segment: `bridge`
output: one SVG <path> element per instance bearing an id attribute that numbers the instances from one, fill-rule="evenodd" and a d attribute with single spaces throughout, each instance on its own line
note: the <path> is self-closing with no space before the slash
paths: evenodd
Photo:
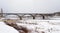
<path id="1" fill-rule="evenodd" d="M 21 20 L 23 19 L 21 18 L 25 15 L 29 15 L 33 17 L 34 20 L 36 18 L 34 17 L 38 15 L 43 17 L 41 18 L 44 19 L 49 16 L 59 15 L 60 17 L 60 12 L 50 13 L 44 13 L 46 14 L 42 13 L 3 13 L 3 9 L 1 9 L 0 16 L 3 17 L 7 16 L 8 15 L 17 15 L 20 19 Z"/>

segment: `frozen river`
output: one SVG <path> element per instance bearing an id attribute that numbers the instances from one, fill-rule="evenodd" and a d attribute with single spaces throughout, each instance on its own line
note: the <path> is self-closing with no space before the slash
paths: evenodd
<path id="1" fill-rule="evenodd" d="M 29 33 L 43 33 L 41 32 L 50 33 L 60 33 L 60 20 L 20 20 L 20 21 L 15 23 L 19 26 L 27 27 L 26 28 L 30 30 L 32 31 Z M 3 22 L 0 21 L 0 33 L 19 33 L 19 32 L 12 27 L 11 27 L 7 25 Z M 8 31 L 9 31 L 10 32 L 8 32 Z"/>
<path id="2" fill-rule="evenodd" d="M 39 31 L 37 32 L 42 33 L 42 31 L 46 33 L 60 33 L 60 21 L 58 20 L 21 20 L 21 21 L 17 23 L 17 25 L 26 27 L 27 28 L 32 30 L 33 31 Z"/>

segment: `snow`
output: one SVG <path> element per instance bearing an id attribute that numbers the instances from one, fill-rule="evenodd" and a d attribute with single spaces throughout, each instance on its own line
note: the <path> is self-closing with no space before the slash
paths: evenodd
<path id="1" fill-rule="evenodd" d="M 17 30 L 12 27 L 11 27 L 7 25 L 3 22 L 0 22 L 0 33 L 19 33 Z"/>
<path id="2" fill-rule="evenodd" d="M 19 26 L 21 26 L 26 27 L 29 31 L 30 29 L 29 33 L 39 33 L 37 32 L 42 33 L 42 32 L 49 33 L 60 33 L 60 20 L 19 20 L 21 21 L 15 23 Z M 12 27 L 9 26 L 4 23 L 5 22 L 0 21 L 0 33 L 20 33 Z"/>
<path id="3" fill-rule="evenodd" d="M 19 22 L 23 22 L 23 23 L 17 23 L 17 25 L 19 25 L 19 26 L 24 26 L 29 29 L 33 31 L 31 33 L 33 32 L 33 33 L 38 33 L 36 31 L 38 31 L 39 33 L 42 33 L 42 31 L 46 33 L 60 33 L 60 25 L 58 23 L 60 23 L 60 21 L 59 20 L 24 20 L 24 21 L 23 20 Z M 36 25 L 35 24 L 29 24 L 29 23 L 37 23 Z M 51 24 L 54 23 L 54 24 Z M 56 24 L 57 23 L 57 24 Z"/>
<path id="4" fill-rule="evenodd" d="M 60 16 L 52 16 L 54 17 L 50 17 L 49 19 L 54 20 L 60 20 Z"/>
<path id="5" fill-rule="evenodd" d="M 16 15 L 8 15 L 4 18 L 7 19 L 18 19 L 20 18 Z"/>

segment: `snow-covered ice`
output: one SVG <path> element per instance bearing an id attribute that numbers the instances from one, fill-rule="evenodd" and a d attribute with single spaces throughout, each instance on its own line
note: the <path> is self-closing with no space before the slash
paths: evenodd
<path id="1" fill-rule="evenodd" d="M 26 27 L 28 30 L 32 30 L 31 31 L 27 33 L 43 33 L 41 32 L 50 33 L 60 33 L 60 20 L 20 20 L 20 22 L 16 22 L 17 25 L 20 26 Z M 7 25 L 3 22 L 0 21 L 0 33 L 19 33 L 17 30 L 12 27 Z"/>
<path id="2" fill-rule="evenodd" d="M 40 33 L 42 33 L 42 31 L 46 33 L 60 33 L 60 25 L 55 23 L 60 23 L 60 21 L 58 20 L 52 20 L 54 21 L 50 20 L 44 20 L 46 21 L 42 20 L 26 20 L 22 21 L 24 20 L 21 21 L 19 21 L 24 23 L 17 23 L 17 25 L 24 26 L 28 28 L 28 29 L 32 29 L 33 32 L 37 31 Z M 32 23 L 38 23 L 36 25 Z M 26 23 L 25 24 L 25 22 L 26 22 Z M 29 24 L 30 23 L 32 24 Z M 53 23 L 55 24 L 52 24 Z M 36 32 L 36 33 L 37 33 L 38 32 Z"/>

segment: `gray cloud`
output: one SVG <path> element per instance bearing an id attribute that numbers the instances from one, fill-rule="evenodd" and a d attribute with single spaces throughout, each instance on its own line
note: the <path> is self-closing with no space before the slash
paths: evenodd
<path id="1" fill-rule="evenodd" d="M 32 13 L 30 12 L 35 13 L 33 12 L 38 13 L 48 13 L 49 11 L 49 13 L 53 12 L 57 12 L 60 11 L 60 3 L 59 5 L 60 1 L 60 0 L 0 0 L 1 1 L 0 5 L 1 4 L 0 8 L 3 8 L 4 10 L 4 12 L 18 12 L 16 13 L 20 12 L 18 13 L 22 12 L 27 13 L 27 12 Z"/>

